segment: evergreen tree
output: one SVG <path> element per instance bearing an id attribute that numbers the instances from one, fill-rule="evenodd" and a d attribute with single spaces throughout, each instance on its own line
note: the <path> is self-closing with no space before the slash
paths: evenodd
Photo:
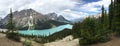
<path id="1" fill-rule="evenodd" d="M 15 31 L 15 27 L 13 22 L 13 18 L 12 9 L 10 9 L 10 12 L 7 25 L 6 25 L 8 30 L 6 36 L 6 37 L 12 40 L 20 42 L 18 41 L 20 41 L 20 37 L 18 33 L 19 32 L 13 32 Z"/>
<path id="2" fill-rule="evenodd" d="M 7 25 L 8 32 L 13 32 L 14 30 L 13 18 L 12 9 L 10 9 L 10 12 Z"/>
<path id="3" fill-rule="evenodd" d="M 107 13 L 105 9 L 104 19 L 104 23 L 103 28 L 107 29 L 108 31 L 109 25 L 109 18 Z"/>
<path id="4" fill-rule="evenodd" d="M 103 5 L 101 9 L 102 11 L 101 21 L 102 27 L 103 28 L 105 29 L 108 28 L 108 19 L 106 10 L 104 10 L 104 6 Z"/>
<path id="5" fill-rule="evenodd" d="M 114 9 L 114 5 L 113 0 L 111 0 L 111 4 L 109 6 L 109 29 L 112 29 L 112 25 L 113 25 L 112 21 L 113 21 Z"/>
<path id="6" fill-rule="evenodd" d="M 120 37 L 120 0 L 114 0 L 114 6 L 115 4 L 114 9 L 114 14 L 113 18 L 114 16 L 113 20 L 114 30 L 116 31 L 117 35 L 119 35 Z"/>
<path id="7" fill-rule="evenodd" d="M 102 5 L 101 11 L 102 9 L 102 13 L 101 16 L 102 14 L 101 19 L 101 23 L 104 23 L 104 14 L 105 16 L 104 12 L 105 14 L 104 10 L 104 6 Z"/>

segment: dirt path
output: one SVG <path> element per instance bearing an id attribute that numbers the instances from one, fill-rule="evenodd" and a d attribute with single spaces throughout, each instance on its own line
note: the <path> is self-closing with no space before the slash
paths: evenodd
<path id="1" fill-rule="evenodd" d="M 59 40 L 57 41 L 44 44 L 46 46 L 79 46 L 79 40 L 77 39 L 72 39 L 72 38 L 71 34 L 70 36 L 66 36 L 68 37 L 61 39 L 63 40 Z"/>
<path id="2" fill-rule="evenodd" d="M 116 37 L 112 37 L 112 40 L 108 42 L 104 43 L 101 43 L 93 45 L 91 46 L 120 46 L 120 38 Z"/>
<path id="3" fill-rule="evenodd" d="M 23 46 L 22 42 L 16 42 L 9 39 L 5 37 L 7 35 L 0 33 L 0 46 Z M 32 45 L 35 46 L 42 46 L 44 45 L 34 42 L 32 42 Z"/>
<path id="4" fill-rule="evenodd" d="M 8 38 L 5 37 L 5 34 L 0 33 L 0 46 L 22 46 L 22 43 L 13 41 L 8 39 Z"/>
<path id="5" fill-rule="evenodd" d="M 53 42 L 44 44 L 46 46 L 81 46 L 79 45 L 79 41 L 80 40 L 76 39 L 69 41 L 67 40 L 67 41 L 64 39 L 68 39 L 70 38 L 65 38 L 63 39 L 58 41 Z M 100 43 L 92 45 L 90 46 L 120 46 L 120 38 L 112 36 L 114 37 L 111 38 L 113 39 L 105 43 Z"/>
<path id="6" fill-rule="evenodd" d="M 44 46 L 79 46 L 79 40 L 77 39 L 73 39 L 71 38 L 73 37 L 69 36 L 65 38 L 64 39 L 53 42 L 48 43 L 44 44 Z M 0 33 L 0 46 L 23 46 L 21 42 L 16 42 L 9 39 L 5 37 L 5 34 Z M 120 38 L 116 37 L 112 37 L 112 40 L 108 42 L 104 43 L 100 43 L 92 45 L 90 46 L 120 46 Z M 32 45 L 35 46 L 43 46 L 43 45 L 35 42 L 32 42 Z M 70 39 L 72 40 L 69 40 Z"/>

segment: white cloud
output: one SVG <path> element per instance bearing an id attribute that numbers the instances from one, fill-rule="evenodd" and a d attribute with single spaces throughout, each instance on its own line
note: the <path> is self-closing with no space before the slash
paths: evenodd
<path id="1" fill-rule="evenodd" d="M 17 10 L 21 7 L 23 7 L 23 6 L 31 3 L 32 2 L 34 1 L 22 0 L 0 0 L 0 17 L 5 17 L 9 12 L 10 8 L 14 9 L 13 10 L 13 11 Z"/>
<path id="2" fill-rule="evenodd" d="M 64 10 L 58 14 L 65 15 L 64 17 L 69 20 L 73 20 L 79 18 L 86 17 L 88 14 L 84 12 L 81 12 L 73 11 L 69 9 L 66 9 Z"/>
<path id="3" fill-rule="evenodd" d="M 82 3 L 84 2 L 81 2 L 85 0 L 6 0 L 7 1 L 0 0 L 0 15 L 1 17 L 5 17 L 5 15 L 6 15 L 9 13 L 9 9 L 12 8 L 14 12 L 15 11 L 17 10 L 21 11 L 19 10 L 27 9 L 31 8 L 39 12 L 44 14 L 54 12 L 60 15 L 62 15 L 68 19 L 70 20 L 83 17 L 87 17 L 85 16 L 90 14 L 86 12 L 99 12 L 99 9 L 101 9 L 94 6 L 102 6 L 100 5 L 104 4 L 105 8 L 108 8 L 108 6 L 110 2 L 110 0 L 103 0 L 96 2 L 95 2 L 84 4 Z M 75 4 L 83 4 L 83 5 L 80 5 L 79 8 L 77 8 L 78 6 Z M 79 11 L 74 11 L 70 9 L 79 9 L 77 10 Z"/>
<path id="4" fill-rule="evenodd" d="M 104 5 L 105 8 L 107 9 L 110 3 L 110 0 L 100 0 L 100 1 L 89 3 L 85 4 L 81 6 L 80 7 L 79 9 L 86 12 L 101 12 L 98 10 L 101 10 L 101 6 Z M 98 7 L 99 5 L 100 7 Z"/>
<path id="5" fill-rule="evenodd" d="M 12 7 L 13 11 L 18 10 L 28 9 L 31 8 L 39 12 L 46 14 L 46 13 L 55 12 L 57 13 L 63 11 L 65 9 L 70 9 L 74 8 L 75 4 L 77 4 L 77 2 L 69 0 L 8 0 L 4 1 L 0 0 L 0 12 L 2 13 L 2 11 L 6 12 L 4 13 L 5 14 L 0 14 L 1 17 L 1 15 L 4 16 L 8 14 L 9 12 L 10 7 L 11 9 Z"/>

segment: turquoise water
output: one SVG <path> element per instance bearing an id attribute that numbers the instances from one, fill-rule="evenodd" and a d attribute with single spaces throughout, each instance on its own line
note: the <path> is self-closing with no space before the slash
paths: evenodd
<path id="1" fill-rule="evenodd" d="M 67 28 L 68 29 L 72 29 L 72 25 L 68 24 L 64 25 L 62 25 L 54 28 L 41 30 L 24 30 L 18 31 L 18 33 L 26 35 L 35 35 L 39 36 L 39 35 L 43 36 L 44 35 L 48 36 L 56 32 L 61 31 Z"/>

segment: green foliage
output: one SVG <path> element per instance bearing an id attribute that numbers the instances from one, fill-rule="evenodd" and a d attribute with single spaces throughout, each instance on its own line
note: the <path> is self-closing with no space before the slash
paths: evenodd
<path id="1" fill-rule="evenodd" d="M 10 12 L 9 16 L 10 14 L 7 25 L 6 26 L 8 30 L 8 32 L 12 31 L 12 33 L 15 29 L 14 22 L 13 21 L 13 17 L 12 10 L 10 8 Z"/>
<path id="2" fill-rule="evenodd" d="M 59 32 L 57 32 L 49 36 L 44 36 L 36 37 L 35 41 L 41 43 L 45 43 L 52 42 L 56 40 L 59 40 L 71 34 L 72 33 L 71 30 L 67 29 L 64 30 Z"/>
<path id="3" fill-rule="evenodd" d="M 47 37 L 48 38 L 50 42 L 61 39 L 71 34 L 72 33 L 71 30 L 67 29 L 65 29 L 59 32 L 57 32 Z"/>
<path id="4" fill-rule="evenodd" d="M 24 27 L 23 26 L 19 26 L 18 28 L 17 26 L 17 29 L 22 30 L 28 30 L 28 26 Z"/>
<path id="5" fill-rule="evenodd" d="M 27 38 L 31 38 L 35 41 L 39 43 L 46 43 L 51 42 L 57 40 L 59 40 L 71 34 L 72 33 L 71 30 L 67 29 L 64 30 L 59 32 L 57 32 L 51 35 L 47 36 L 46 35 L 40 36 L 30 35 L 18 34 L 21 36 Z"/>
<path id="6" fill-rule="evenodd" d="M 17 32 L 13 32 L 16 30 L 14 25 L 13 18 L 12 9 L 10 9 L 10 12 L 8 22 L 6 26 L 8 30 L 6 36 L 7 37 L 12 40 L 16 41 L 20 41 L 20 37 L 18 33 Z"/>
<path id="7" fill-rule="evenodd" d="M 101 10 L 102 10 L 101 15 L 102 15 L 101 18 L 101 23 L 105 23 L 104 22 L 105 10 L 103 4 Z"/>
<path id="8" fill-rule="evenodd" d="M 74 32 L 71 34 L 75 37 L 73 38 L 76 38 L 80 37 L 80 32 L 79 31 L 82 26 L 80 21 L 79 23 L 75 23 L 73 26 L 72 32 Z"/>
<path id="9" fill-rule="evenodd" d="M 36 25 L 35 23 L 35 29 L 48 29 L 52 27 L 50 24 L 50 23 L 42 21 L 44 22 L 42 22 L 38 20 L 37 23 Z"/>
<path id="10" fill-rule="evenodd" d="M 120 35 L 120 18 L 119 20 L 120 16 L 120 1 L 118 0 L 114 0 L 114 10 L 113 23 L 113 29 L 116 33 L 119 37 Z"/>
<path id="11" fill-rule="evenodd" d="M 26 41 L 22 43 L 24 44 L 22 45 L 27 46 L 32 46 L 32 45 L 31 41 Z"/>
<path id="12" fill-rule="evenodd" d="M 15 41 L 20 42 L 20 37 L 18 33 L 10 32 L 12 33 L 7 33 L 6 36 L 8 38 Z"/>
<path id="13" fill-rule="evenodd" d="M 99 22 L 98 19 L 94 18 L 95 17 L 91 18 L 89 17 L 84 20 L 83 22 L 74 24 L 73 28 L 72 32 L 73 30 L 73 36 L 77 38 L 81 38 L 80 39 L 79 43 L 82 45 L 87 45 L 99 42 L 105 42 L 109 40 L 110 40 L 110 36 L 109 38 L 111 32 L 112 31 L 108 30 L 108 23 L 107 25 L 108 21 L 107 22 L 108 18 L 107 16 L 104 16 L 104 19 L 102 20 L 104 20 L 102 24 L 100 20 Z"/>
<path id="14" fill-rule="evenodd" d="M 109 29 L 111 29 L 112 31 L 113 27 L 113 21 L 114 9 L 114 5 L 113 0 L 111 0 L 111 4 L 109 6 Z"/>
<path id="15" fill-rule="evenodd" d="M 72 34 L 72 31 L 69 29 L 64 29 L 64 30 L 51 34 L 53 35 L 45 36 L 47 35 L 40 36 L 30 35 L 18 34 L 21 36 L 27 38 L 31 38 L 35 41 L 39 43 L 44 43 L 42 44 L 46 43 L 51 42 L 62 39 L 63 38 L 67 36 Z"/>

